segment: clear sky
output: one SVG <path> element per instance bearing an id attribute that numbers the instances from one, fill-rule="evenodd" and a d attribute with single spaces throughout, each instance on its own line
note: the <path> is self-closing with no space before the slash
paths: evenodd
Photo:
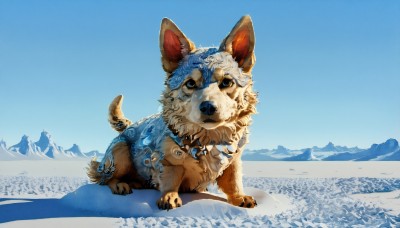
<path id="1" fill-rule="evenodd" d="M 163 89 L 164 73 L 161 68 L 158 41 L 159 26 L 163 17 L 171 18 L 197 46 L 217 46 L 243 14 L 250 14 L 253 20 L 256 34 L 256 50 L 257 61 L 253 74 L 260 101 L 251 131 L 250 149 L 271 148 L 281 145 L 294 149 L 326 144 L 330 141 L 339 145 L 368 147 L 373 143 L 380 143 L 389 138 L 400 139 L 400 1 L 341 0 L 323 1 L 210 1 L 112 1 L 96 0 L 74 1 L 36 1 L 2 0 L 0 4 L 0 135 L 10 146 L 17 143 L 23 134 L 27 134 L 34 140 L 38 140 L 40 132 L 44 129 L 50 132 L 59 145 L 69 147 L 76 142 L 85 151 L 96 149 L 104 151 L 111 140 L 116 134 L 109 126 L 107 119 L 108 103 L 118 94 L 125 94 L 124 113 L 133 121 L 157 112 L 159 105 L 158 100 Z"/>

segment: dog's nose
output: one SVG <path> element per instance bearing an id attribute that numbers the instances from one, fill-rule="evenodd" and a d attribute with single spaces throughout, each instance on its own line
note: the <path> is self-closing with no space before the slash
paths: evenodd
<path id="1" fill-rule="evenodd" d="M 204 114 L 209 116 L 214 114 L 215 113 L 217 109 L 213 102 L 209 101 L 205 101 L 201 103 L 199 107 L 200 111 Z"/>

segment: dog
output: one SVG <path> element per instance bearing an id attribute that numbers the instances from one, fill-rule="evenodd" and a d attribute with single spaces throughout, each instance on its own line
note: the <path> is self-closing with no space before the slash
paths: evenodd
<path id="1" fill-rule="evenodd" d="M 257 94 L 253 90 L 253 83 L 251 71 L 255 63 L 255 37 L 251 17 L 246 15 L 240 19 L 218 48 L 196 48 L 194 43 L 168 18 L 162 19 L 159 42 L 161 53 L 162 67 L 166 73 L 165 88 L 160 101 L 163 108 L 161 113 L 145 118 L 135 123 L 127 119 L 121 109 L 123 98 L 120 94 L 111 103 L 109 109 L 109 121 L 112 127 L 120 133 L 111 143 L 101 162 L 91 161 L 88 168 L 88 175 L 91 181 L 103 185 L 108 185 L 114 194 L 129 194 L 134 189 L 144 189 L 153 188 L 161 191 L 161 196 L 157 202 L 158 208 L 167 210 L 183 206 L 178 193 L 206 191 L 209 184 L 216 182 L 218 186 L 227 196 L 227 202 L 236 206 L 252 208 L 258 204 L 252 196 L 247 196 L 243 190 L 241 167 L 241 155 L 245 145 L 248 141 L 248 128 L 251 123 L 251 116 L 256 113 Z"/>

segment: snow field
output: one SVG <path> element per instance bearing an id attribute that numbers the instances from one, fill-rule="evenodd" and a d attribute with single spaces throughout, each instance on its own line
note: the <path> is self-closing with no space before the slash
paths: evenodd
<path id="1" fill-rule="evenodd" d="M 120 196 L 112 195 L 106 186 L 88 185 L 88 181 L 81 178 L 39 177 L 6 177 L 2 176 L 0 180 L 0 187 L 0 222 L 10 222 L 21 225 L 28 222 L 23 219 L 40 219 L 45 220 L 58 218 L 63 219 L 67 218 L 94 217 L 93 219 L 108 217 L 114 218 L 116 226 L 166 225 L 173 226 L 201 226 L 205 227 L 218 226 L 258 226 L 267 224 L 272 226 L 289 227 L 309 226 L 316 227 L 359 226 L 370 226 L 395 227 L 400 225 L 400 215 L 395 215 L 389 210 L 370 203 L 363 202 L 352 198 L 352 194 L 386 192 L 400 189 L 400 179 L 394 178 L 387 179 L 367 178 L 308 178 L 270 178 L 252 177 L 244 178 L 244 183 L 248 192 L 259 196 L 284 196 L 278 200 L 278 206 L 283 204 L 284 210 L 275 215 L 269 211 L 261 211 L 251 214 L 251 209 L 243 209 L 231 206 L 223 202 L 223 198 L 212 194 L 208 194 L 189 200 L 183 195 L 184 202 L 190 202 L 177 210 L 165 211 L 158 211 L 154 203 L 158 195 L 158 191 L 142 191 L 137 190 L 130 196 Z M 267 201 L 261 201 L 260 208 L 265 209 Z M 47 212 L 32 212 L 37 206 L 39 210 L 50 210 Z M 29 201 L 32 206 L 22 206 Z M 52 204 L 59 211 L 52 211 Z M 107 211 L 114 206 L 113 212 Z M 142 202 L 134 201 L 141 198 Z M 128 207 L 132 211 L 125 211 Z M 140 212 L 145 217 L 140 217 Z M 35 199 L 45 200 L 43 202 Z"/>
<path id="2" fill-rule="evenodd" d="M 75 191 L 79 187 L 89 182 L 84 178 L 58 177 L 39 177 L 17 176 L 0 176 L 0 199 L 15 198 L 37 199 L 46 198 L 60 198 L 64 196 L 68 193 Z"/>
<path id="3" fill-rule="evenodd" d="M 133 194 L 125 196 L 112 195 L 108 187 L 90 184 L 85 175 L 84 168 L 88 162 L 27 161 L 22 163 L 0 162 L 0 227 L 24 227 L 28 226 L 39 227 L 71 227 L 75 226 L 118 227 L 168 226 L 177 227 L 230 227 L 234 226 L 255 227 L 351 227 L 400 227 L 400 214 L 397 206 L 400 205 L 400 180 L 397 163 L 387 162 L 293 162 L 244 162 L 244 184 L 246 193 L 255 196 L 259 205 L 254 209 L 243 209 L 229 205 L 225 202 L 224 195 L 219 193 L 216 186 L 210 186 L 209 193 L 181 195 L 184 205 L 180 208 L 168 211 L 158 211 L 155 203 L 160 193 L 153 190 L 134 190 Z"/>

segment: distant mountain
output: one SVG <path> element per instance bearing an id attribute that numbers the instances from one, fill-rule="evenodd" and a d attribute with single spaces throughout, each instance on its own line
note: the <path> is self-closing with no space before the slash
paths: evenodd
<path id="1" fill-rule="evenodd" d="M 104 156 L 104 153 L 100 153 L 99 151 L 95 150 L 88 152 L 85 153 L 86 156 L 91 158 L 95 157 L 99 158 Z"/>
<path id="2" fill-rule="evenodd" d="M 303 153 L 295 156 L 283 159 L 283 161 L 315 161 L 320 160 L 316 158 L 313 153 L 313 150 L 309 148 L 310 149 L 305 149 Z"/>
<path id="3" fill-rule="evenodd" d="M 388 154 L 380 159 L 382 161 L 400 161 L 400 149 L 395 152 Z"/>
<path id="4" fill-rule="evenodd" d="M 341 161 L 348 160 L 361 161 L 378 160 L 382 160 L 389 159 L 390 155 L 394 154 L 395 152 L 399 150 L 399 145 L 397 140 L 395 139 L 390 139 L 385 142 L 386 143 L 378 144 L 373 144 L 369 149 L 360 151 L 361 152 L 353 153 L 348 153 L 336 154 L 328 157 L 323 160 L 330 161 Z M 396 156 L 392 157 L 395 158 Z"/>
<path id="5" fill-rule="evenodd" d="M 278 146 L 273 152 L 273 153 L 280 154 L 289 154 L 290 152 L 291 151 L 287 148 L 283 146 L 279 145 Z"/>
<path id="6" fill-rule="evenodd" d="M 356 159 L 360 156 L 355 153 L 343 152 L 345 153 L 339 153 L 335 154 L 323 159 L 325 161 L 351 161 Z"/>
<path id="7" fill-rule="evenodd" d="M 33 142 L 31 141 L 27 135 L 23 135 L 19 143 L 10 147 L 8 150 L 13 153 L 20 154 L 30 158 L 31 159 L 42 159 L 47 158 L 41 152 L 39 147 Z"/>
<path id="8" fill-rule="evenodd" d="M 338 147 L 337 149 L 334 144 L 331 142 L 329 142 L 325 147 L 321 148 L 320 152 L 321 151 L 338 151 Z"/>
<path id="9" fill-rule="evenodd" d="M 246 161 L 314 161 L 318 160 L 329 161 L 400 161 L 400 148 L 397 139 L 390 139 L 385 142 L 380 144 L 373 144 L 369 149 L 361 149 L 356 147 L 350 148 L 343 146 L 336 146 L 331 142 L 321 148 L 315 146 L 310 149 L 292 150 L 280 145 L 276 149 L 270 150 L 266 149 L 254 150 L 245 150 L 241 158 Z M 73 144 L 71 148 L 65 150 L 60 146 L 55 143 L 51 135 L 47 131 L 42 131 L 38 142 L 33 142 L 27 135 L 22 136 L 20 142 L 8 148 L 5 140 L 0 140 L 0 160 L 36 160 L 51 159 L 58 160 L 81 159 L 89 159 L 93 157 L 101 158 L 105 155 L 96 150 L 88 152 L 82 152 L 80 148 L 77 144 Z"/>
<path id="10" fill-rule="evenodd" d="M 15 156 L 14 156 L 8 151 L 1 147 L 0 148 L 0 161 L 5 160 L 14 160 Z"/>
<path id="11" fill-rule="evenodd" d="M 7 146 L 5 141 L 4 140 L 0 140 L 0 149 L 2 149 L 7 150 Z"/>
<path id="12" fill-rule="evenodd" d="M 379 144 L 374 144 L 368 149 L 361 149 L 357 147 L 336 146 L 331 142 L 322 148 L 315 146 L 310 149 L 292 150 L 286 148 L 282 146 L 278 146 L 276 149 L 270 150 L 266 149 L 252 150 L 246 150 L 243 152 L 242 159 L 249 161 L 312 161 L 316 160 L 331 161 L 368 161 L 372 160 L 381 161 L 400 161 L 400 151 L 398 142 L 394 139 L 388 139 L 385 143 Z"/>
<path id="13" fill-rule="evenodd" d="M 73 146 L 71 148 L 66 150 L 65 153 L 71 156 L 76 157 L 87 157 L 87 155 L 83 153 L 82 153 L 80 148 L 77 144 L 73 144 Z"/>
<path id="14" fill-rule="evenodd" d="M 247 150 L 246 152 L 242 154 L 242 160 L 251 161 L 276 161 L 280 160 L 280 159 L 270 156 L 267 154 L 271 151 L 267 150 L 257 150 L 251 151 Z"/>
<path id="15" fill-rule="evenodd" d="M 24 135 L 21 139 L 19 143 L 14 145 L 7 149 L 7 146 L 4 140 L 0 140 L 0 160 L 37 160 L 50 159 L 59 160 L 82 159 L 86 159 L 90 158 L 92 154 L 98 157 L 104 156 L 97 151 L 91 151 L 86 153 L 82 152 L 78 145 L 74 144 L 70 149 L 64 150 L 63 147 L 57 145 L 54 141 L 49 133 L 45 131 L 42 131 L 39 140 L 36 142 L 31 141 L 28 136 Z"/>
<path id="16" fill-rule="evenodd" d="M 56 145 L 56 143 L 54 143 L 51 136 L 48 132 L 44 131 L 41 134 L 39 141 L 35 142 L 35 144 L 40 150 L 43 154 L 50 158 L 66 158 L 66 154 L 64 153 L 63 148 Z"/>
<path id="17" fill-rule="evenodd" d="M 18 155 L 22 156 L 22 155 L 15 153 L 11 153 L 13 152 L 8 151 L 6 143 L 4 140 L 1 140 L 0 143 L 0 160 L 14 160 L 16 159 Z"/>
<path id="18" fill-rule="evenodd" d="M 356 160 L 359 161 L 377 160 L 381 160 L 384 159 L 387 155 L 397 151 L 399 150 L 399 144 L 397 140 L 393 139 L 389 139 L 384 143 L 378 145 L 376 144 L 372 145 L 371 148 L 363 152 L 364 156 Z"/>
<path id="19" fill-rule="evenodd" d="M 311 149 L 316 152 L 358 152 L 363 150 L 357 147 L 349 148 L 345 146 L 336 146 L 331 142 L 330 141 L 327 145 L 321 148 L 315 146 Z"/>

